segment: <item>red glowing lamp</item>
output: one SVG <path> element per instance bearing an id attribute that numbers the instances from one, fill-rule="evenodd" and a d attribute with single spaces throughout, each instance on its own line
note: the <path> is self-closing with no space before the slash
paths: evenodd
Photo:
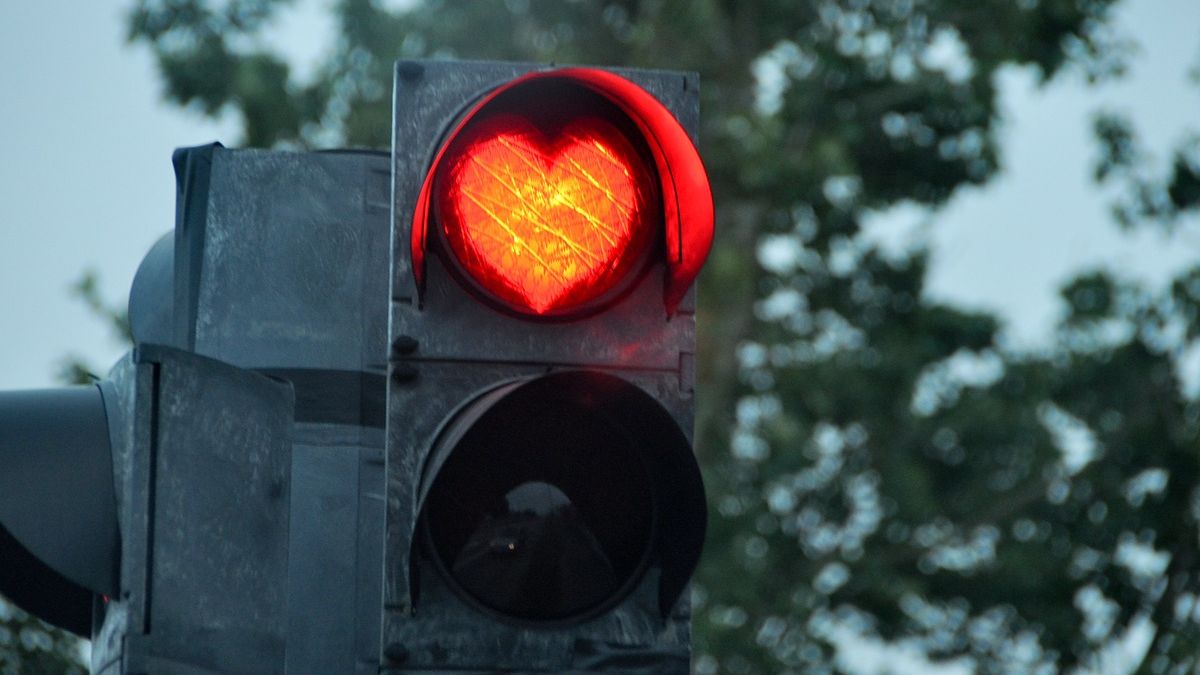
<path id="1" fill-rule="evenodd" d="M 570 313 L 607 296 L 622 282 L 635 274 L 652 239 L 654 223 L 648 222 L 657 204 L 652 173 L 624 135 L 601 117 L 572 118 L 560 129 L 539 129 L 522 116 L 501 115 L 485 118 L 457 137 L 436 184 L 438 221 L 445 241 L 464 272 L 483 290 L 519 312 L 546 315 Z"/>
<path id="2" fill-rule="evenodd" d="M 417 288 L 422 289 L 429 222 L 435 211 L 443 240 L 461 270 L 479 289 L 517 312 L 532 315 L 565 315 L 604 300 L 635 274 L 661 230 L 665 263 L 664 302 L 667 313 L 672 314 L 701 268 L 712 244 L 714 207 L 706 174 L 691 138 L 665 106 L 639 86 L 615 74 L 595 69 L 570 68 L 528 74 L 497 88 L 467 112 L 437 153 L 420 191 L 413 219 L 411 252 Z M 583 115 L 546 125 L 493 105 L 497 97 L 554 81 L 589 90 L 611 102 L 638 139 L 633 139 L 601 116 Z M 539 110 L 553 105 L 554 101 L 541 101 Z M 639 154 L 634 142 L 646 148 Z"/>

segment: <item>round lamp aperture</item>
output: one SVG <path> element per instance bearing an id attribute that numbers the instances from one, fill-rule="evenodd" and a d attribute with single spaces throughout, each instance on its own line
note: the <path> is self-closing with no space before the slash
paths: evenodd
<path id="1" fill-rule="evenodd" d="M 603 116 L 585 115 L 541 120 L 515 113 L 500 113 L 478 119 L 454 139 L 439 177 L 437 210 L 443 239 L 460 268 L 481 291 L 518 313 L 545 316 L 572 315 L 607 298 L 643 264 L 657 228 L 656 179 L 652 169 L 625 134 Z"/>

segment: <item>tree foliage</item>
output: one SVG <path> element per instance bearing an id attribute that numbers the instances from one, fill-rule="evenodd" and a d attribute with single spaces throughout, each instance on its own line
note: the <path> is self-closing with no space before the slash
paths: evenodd
<path id="1" fill-rule="evenodd" d="M 1149 642 L 1140 673 L 1192 672 L 1199 640 L 1200 404 L 1182 394 L 1174 365 L 1200 338 L 1200 266 L 1157 295 L 1100 270 L 1079 277 L 1063 288 L 1064 314 L 1053 349 L 1017 354 L 1001 345 L 997 318 L 931 302 L 922 291 L 928 261 L 922 250 L 900 258 L 876 250 L 860 232 L 865 215 L 908 201 L 935 208 L 964 186 L 984 183 L 1000 168 L 996 72 L 1010 66 L 1033 68 L 1047 81 L 1071 70 L 1093 80 L 1121 76 L 1128 47 L 1111 24 L 1113 0 L 806 0 L 421 2 L 400 10 L 367 0 L 340 0 L 334 6 L 339 38 L 310 81 L 296 82 L 285 59 L 265 45 L 281 0 L 140 0 L 129 14 L 129 38 L 155 51 L 167 100 L 211 114 L 238 113 L 248 145 L 306 147 L 329 143 L 382 148 L 389 146 L 391 64 L 396 58 L 445 57 L 694 69 L 702 77 L 702 144 L 716 196 L 718 240 L 701 282 L 698 446 L 710 495 L 711 534 L 693 596 L 697 672 L 853 672 L 856 645 L 884 642 L 916 649 L 927 661 L 965 664 L 980 672 L 1064 672 L 1101 665 L 1126 643 Z M 1097 117 L 1097 179 L 1128 186 L 1115 209 L 1124 224 L 1177 223 L 1200 206 L 1200 165 L 1194 143 L 1184 142 L 1166 170 L 1153 170 L 1129 122 L 1109 113 Z"/>
<path id="2" fill-rule="evenodd" d="M 33 673 L 52 673 L 66 675 L 82 675 L 86 670 L 79 655 L 79 640 L 72 635 L 50 626 L 27 614 L 0 597 L 0 675 L 23 675 Z"/>

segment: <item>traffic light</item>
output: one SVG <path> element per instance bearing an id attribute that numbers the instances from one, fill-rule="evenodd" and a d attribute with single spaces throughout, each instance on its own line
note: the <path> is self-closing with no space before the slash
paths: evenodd
<path id="1" fill-rule="evenodd" d="M 692 139 L 698 122 L 696 78 L 682 73 L 541 68 L 497 63 L 400 62 L 395 70 L 394 209 L 389 335 L 392 344 L 387 403 L 387 513 L 383 633 L 385 665 L 415 669 L 688 670 L 688 601 L 680 597 L 698 560 L 705 524 L 704 492 L 692 451 L 695 278 L 712 237 L 712 197 Z"/>
<path id="2" fill-rule="evenodd" d="M 129 316 L 135 347 L 97 386 L 0 394 L 0 592 L 36 615 L 93 639 L 92 673 L 296 673 L 502 670 L 686 672 L 689 660 L 687 584 L 699 557 L 706 522 L 703 489 L 692 450 L 695 278 L 712 242 L 712 199 L 693 140 L 699 118 L 694 75 L 491 63 L 403 62 L 397 63 L 393 153 L 357 151 L 298 153 L 203 146 L 176 151 L 177 226 L 147 254 L 132 285 Z"/>

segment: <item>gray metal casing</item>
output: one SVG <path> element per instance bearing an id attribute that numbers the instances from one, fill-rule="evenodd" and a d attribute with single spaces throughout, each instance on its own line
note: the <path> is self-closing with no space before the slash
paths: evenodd
<path id="1" fill-rule="evenodd" d="M 138 355 L 117 365 L 106 384 L 119 395 L 108 401 L 123 548 L 120 597 L 101 607 L 93 641 L 93 672 L 201 672 L 375 673 L 378 669 L 383 510 L 383 411 L 386 332 L 389 165 L 379 152 L 300 153 L 226 149 L 214 145 L 178 151 L 179 219 L 175 232 L 155 245 L 139 271 L 131 293 L 131 321 Z M 229 423 L 243 422 L 260 430 L 269 418 L 271 439 L 243 430 L 225 445 L 211 416 L 222 410 Z M 269 501 L 255 501 L 246 481 L 269 468 L 283 477 Z M 249 401 L 246 389 L 286 392 L 286 402 Z M 183 491 L 187 479 L 195 502 L 165 504 L 161 496 Z M 254 583 L 221 583 L 241 568 L 258 570 Z M 170 452 L 184 464 L 162 458 L 162 431 L 180 448 Z M 223 544 L 203 535 L 218 512 Z M 195 425 L 172 413 L 172 409 L 195 417 Z M 191 574 L 186 561 L 198 559 Z"/>
<path id="2" fill-rule="evenodd" d="M 252 150 L 214 152 L 194 327 L 195 351 L 288 380 L 296 388 L 292 481 L 287 668 L 289 673 L 374 672 L 378 669 L 383 510 L 383 406 L 386 359 L 388 224 L 391 171 L 384 153 L 354 152 L 293 153 Z"/>
<path id="3" fill-rule="evenodd" d="M 287 626 L 288 492 L 293 401 L 290 385 L 171 347 L 140 346 L 133 356 L 117 366 L 111 379 L 120 383 L 119 427 L 111 431 L 123 450 L 117 455 L 123 547 L 120 596 L 107 602 L 93 646 L 93 673 L 282 672 Z"/>

